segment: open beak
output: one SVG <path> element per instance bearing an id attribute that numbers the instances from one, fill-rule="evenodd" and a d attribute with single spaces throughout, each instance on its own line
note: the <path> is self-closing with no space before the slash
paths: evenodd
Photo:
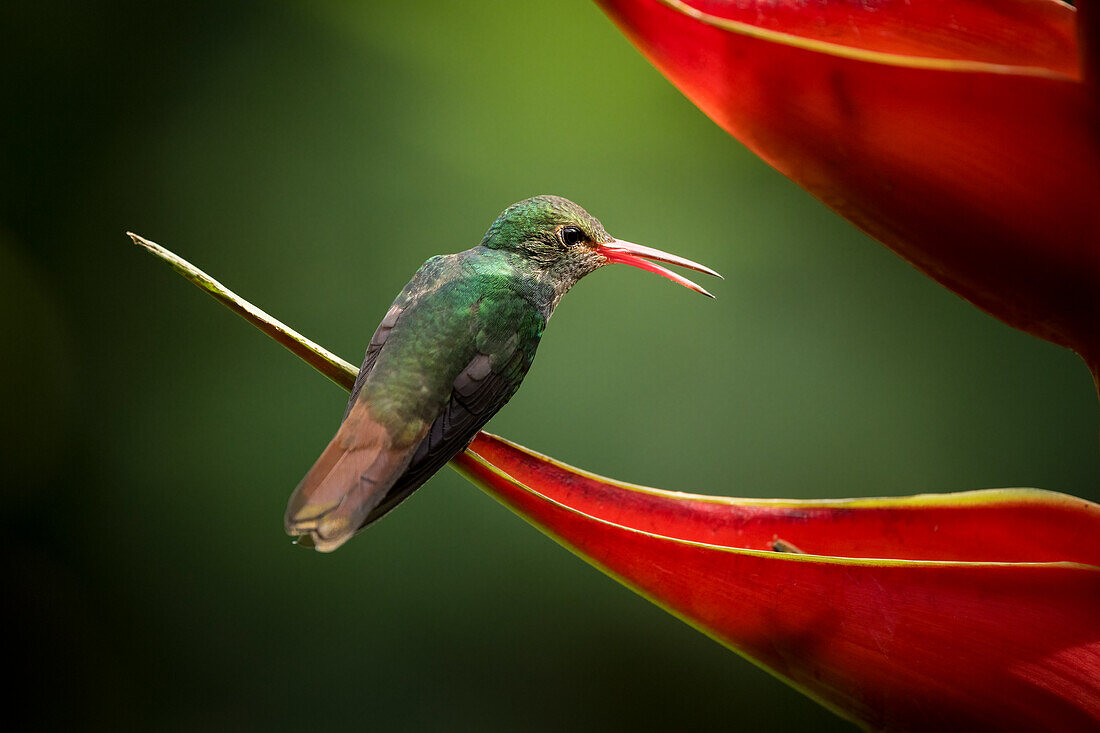
<path id="1" fill-rule="evenodd" d="M 621 263 L 628 264 L 653 273 L 661 275 L 673 281 L 708 297 L 715 298 L 712 294 L 694 282 L 651 261 L 661 262 L 676 265 L 721 278 L 720 274 L 710 268 L 687 259 L 645 246 L 616 239 L 597 246 L 596 251 L 607 259 L 609 263 Z"/>

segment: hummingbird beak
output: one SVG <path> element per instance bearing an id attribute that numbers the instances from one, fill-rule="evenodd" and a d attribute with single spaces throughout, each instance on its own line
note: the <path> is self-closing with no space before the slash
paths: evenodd
<path id="1" fill-rule="evenodd" d="M 668 269 L 656 264 L 650 260 L 676 265 L 721 278 L 720 274 L 705 266 L 687 259 L 652 248 L 621 240 L 614 240 L 598 245 L 595 251 L 607 259 L 608 263 L 624 263 L 665 277 L 677 283 L 708 297 L 715 298 L 712 294 L 694 282 Z"/>

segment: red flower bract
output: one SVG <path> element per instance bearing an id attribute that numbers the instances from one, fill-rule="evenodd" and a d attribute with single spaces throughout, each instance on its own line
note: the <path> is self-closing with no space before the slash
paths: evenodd
<path id="1" fill-rule="evenodd" d="M 596 0 L 649 60 L 715 121 L 790 178 L 941 283 L 1011 325 L 1080 352 L 1095 370 L 1100 354 L 1100 114 L 1098 88 L 1084 82 L 1081 68 L 1090 34 L 1082 32 L 1079 50 L 1074 9 L 1056 0 L 870 0 L 691 0 Z"/>
<path id="2" fill-rule="evenodd" d="M 1002 490 L 900 498 L 810 501 L 734 499 L 673 493 L 622 484 L 571 468 L 484 433 L 455 464 L 464 475 L 572 551 L 697 628 L 768 669 L 838 713 L 875 729 L 1095 730 L 1100 720 L 1100 506 L 1070 496 L 1035 490 Z M 778 539 L 811 555 L 772 551 Z"/>

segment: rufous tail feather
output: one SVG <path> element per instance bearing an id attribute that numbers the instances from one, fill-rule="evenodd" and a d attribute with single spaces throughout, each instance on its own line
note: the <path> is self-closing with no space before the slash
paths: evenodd
<path id="1" fill-rule="evenodd" d="M 339 547 L 359 530 L 370 513 L 384 498 L 393 484 L 405 470 L 411 457 L 410 449 L 394 449 L 389 433 L 383 426 L 372 419 L 365 405 L 351 411 L 335 436 L 290 497 L 285 518 L 287 534 L 308 536 L 308 542 L 321 552 L 329 552 Z"/>

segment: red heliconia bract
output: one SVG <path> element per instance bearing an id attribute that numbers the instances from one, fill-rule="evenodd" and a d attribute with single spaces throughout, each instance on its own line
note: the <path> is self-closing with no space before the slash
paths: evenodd
<path id="1" fill-rule="evenodd" d="M 1066 495 L 1034 490 L 1001 490 L 896 498 L 807 501 L 734 499 L 667 492 L 623 484 L 579 471 L 485 433 L 455 463 L 463 474 L 567 548 L 698 629 L 768 669 L 839 714 L 873 729 L 920 730 L 1093 731 L 1100 721 L 1100 506 Z M 774 552 L 777 543 L 805 553 Z"/>
<path id="2" fill-rule="evenodd" d="M 1096 372 L 1100 361 L 1100 89 L 1096 85 L 1098 22 L 1082 8 L 1080 30 L 1074 9 L 1058 0 L 782 0 L 596 0 L 643 54 L 713 120 L 791 179 L 942 284 L 1011 325 L 1079 352 Z"/>

